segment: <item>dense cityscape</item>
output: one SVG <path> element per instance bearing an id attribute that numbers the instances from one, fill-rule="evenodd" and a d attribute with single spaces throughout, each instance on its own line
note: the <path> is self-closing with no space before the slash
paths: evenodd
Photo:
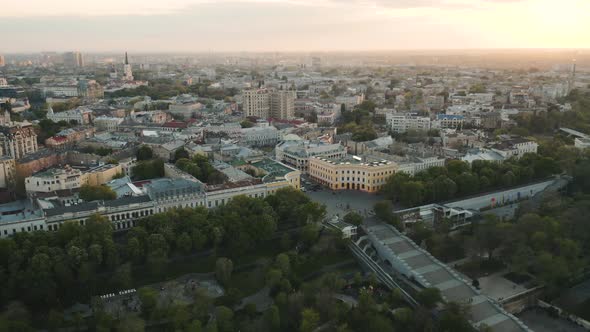
<path id="1" fill-rule="evenodd" d="M 24 52 L 24 45 L 0 51 L 0 284 L 0 331 L 187 331 L 196 332 L 266 331 L 335 332 L 372 331 L 447 332 L 590 331 L 590 53 L 587 49 L 468 49 L 367 51 L 239 51 L 175 52 L 162 44 L 149 53 L 134 47 L 120 51 L 77 50 L 74 39 L 70 50 Z"/>

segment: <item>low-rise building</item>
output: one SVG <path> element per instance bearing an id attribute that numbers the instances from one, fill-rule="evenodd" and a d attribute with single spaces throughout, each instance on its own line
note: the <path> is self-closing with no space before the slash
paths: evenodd
<path id="1" fill-rule="evenodd" d="M 491 150 L 501 155 L 504 160 L 514 157 L 514 158 L 518 159 L 528 153 L 537 153 L 538 145 L 536 142 L 526 139 L 517 137 L 503 140 L 499 143 L 494 144 L 491 148 Z"/>
<path id="2" fill-rule="evenodd" d="M 270 126 L 268 127 L 259 127 L 243 128 L 241 132 L 242 133 L 241 142 L 246 145 L 251 146 L 272 146 L 276 145 L 279 139 L 279 131 L 274 127 Z"/>
<path id="3" fill-rule="evenodd" d="M 107 131 L 115 131 L 117 130 L 119 126 L 124 120 L 123 118 L 115 117 L 100 116 L 96 118 L 93 120 L 94 124 L 98 130 Z"/>
<path id="4" fill-rule="evenodd" d="M 94 186 L 104 184 L 113 179 L 118 174 L 122 173 L 122 169 L 120 165 L 105 164 L 100 166 L 84 169 L 73 168 L 67 165 L 62 168 L 53 168 L 33 174 L 25 179 L 25 188 L 28 193 L 45 192 L 49 192 L 79 188 L 86 184 Z"/>
<path id="5" fill-rule="evenodd" d="M 80 125 L 86 125 L 91 123 L 92 119 L 92 115 L 93 111 L 89 109 L 80 107 L 76 109 L 59 112 L 54 112 L 51 106 L 50 106 L 47 113 L 47 119 L 48 119 L 54 122 L 64 121 L 69 123 L 74 122 Z"/>
<path id="6" fill-rule="evenodd" d="M 340 144 L 328 144 L 317 142 L 313 142 L 297 140 L 293 140 L 291 141 L 283 141 L 275 147 L 275 155 L 277 160 L 285 163 L 299 170 L 305 174 L 308 170 L 309 159 L 314 156 L 321 156 L 327 158 L 344 158 L 347 154 L 346 148 Z"/>
<path id="7" fill-rule="evenodd" d="M 444 129 L 448 128 L 453 129 L 462 128 L 465 121 L 465 117 L 461 115 L 442 114 L 438 114 L 435 123 L 433 124 L 433 128 L 442 128 Z"/>
<path id="8" fill-rule="evenodd" d="M 77 128 L 71 128 L 65 129 L 61 131 L 54 136 L 46 139 L 45 144 L 48 148 L 55 149 L 64 149 L 69 147 L 73 145 L 82 140 L 93 137 L 95 132 L 95 127 L 79 127 Z"/>

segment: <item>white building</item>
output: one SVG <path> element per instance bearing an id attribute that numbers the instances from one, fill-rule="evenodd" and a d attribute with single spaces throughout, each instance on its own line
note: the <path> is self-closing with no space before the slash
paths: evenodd
<path id="1" fill-rule="evenodd" d="M 428 131 L 431 127 L 431 121 L 429 117 L 423 117 L 409 114 L 386 113 L 386 122 L 389 128 L 394 132 L 399 133 L 403 133 L 409 130 L 423 130 Z"/>
<path id="2" fill-rule="evenodd" d="M 538 145 L 536 142 L 529 140 L 521 138 L 511 138 L 503 141 L 492 146 L 491 150 L 501 155 L 505 160 L 513 157 L 519 159 L 527 153 L 537 153 Z"/>
<path id="3" fill-rule="evenodd" d="M 584 149 L 590 148 L 590 138 L 575 138 L 574 143 L 575 148 Z"/>
<path id="4" fill-rule="evenodd" d="M 119 125 L 123 122 L 123 118 L 114 117 L 100 116 L 96 118 L 95 118 L 93 122 L 96 127 L 98 130 L 107 131 L 115 131 L 117 130 Z"/>
<path id="5" fill-rule="evenodd" d="M 432 126 L 433 128 L 452 129 L 462 128 L 465 121 L 465 117 L 461 115 L 439 114 L 436 120 Z"/>
<path id="6" fill-rule="evenodd" d="M 347 154 L 346 148 L 340 144 L 334 144 L 314 143 L 307 141 L 296 140 L 294 141 L 286 141 L 282 142 L 275 147 L 275 154 L 276 160 L 283 162 L 303 172 L 307 172 L 310 158 L 315 156 L 319 156 L 332 159 L 337 159 L 344 158 Z"/>
<path id="7" fill-rule="evenodd" d="M 241 142 L 246 145 L 253 146 L 273 146 L 278 143 L 279 136 L 279 132 L 275 127 L 271 126 L 269 127 L 259 127 L 243 128 L 241 131 Z"/>
<path id="8" fill-rule="evenodd" d="M 54 112 L 50 105 L 47 114 L 47 119 L 48 119 L 54 122 L 64 121 L 69 122 L 73 121 L 79 124 L 83 125 L 91 123 L 92 115 L 93 111 L 89 109 L 81 107 L 73 110 L 69 110 L 61 112 Z"/>
<path id="9" fill-rule="evenodd" d="M 25 188 L 27 192 L 50 192 L 58 190 L 80 188 L 82 185 L 82 173 L 80 170 L 71 168 L 66 166 L 65 168 L 61 169 L 56 168 L 41 172 L 35 174 L 26 178 L 25 181 Z"/>

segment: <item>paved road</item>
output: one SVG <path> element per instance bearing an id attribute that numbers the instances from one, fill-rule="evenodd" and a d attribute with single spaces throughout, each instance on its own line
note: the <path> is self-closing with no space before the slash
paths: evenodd
<path id="1" fill-rule="evenodd" d="M 341 217 L 354 210 L 362 215 L 368 216 L 370 212 L 373 208 L 374 204 L 384 199 L 382 196 L 375 194 L 371 194 L 358 191 L 340 191 L 322 190 L 320 191 L 308 191 L 306 194 L 314 201 L 325 204 L 327 211 L 327 217 L 329 218 L 337 215 Z"/>
<path id="2" fill-rule="evenodd" d="M 495 192 L 484 194 L 469 198 L 445 203 L 445 205 L 452 207 L 461 207 L 461 208 L 478 210 L 490 206 L 494 202 L 498 204 L 505 202 L 515 201 L 519 199 L 529 198 L 542 191 L 556 182 L 555 178 L 547 181 L 532 184 Z M 567 183 L 567 181 L 561 179 L 556 181 L 560 183 L 564 181 Z"/>
<path id="3" fill-rule="evenodd" d="M 538 308 L 536 309 L 531 309 L 518 314 L 517 317 L 523 321 L 529 328 L 536 332 L 583 332 L 587 330 L 571 322 L 564 319 L 551 317 L 543 310 Z"/>

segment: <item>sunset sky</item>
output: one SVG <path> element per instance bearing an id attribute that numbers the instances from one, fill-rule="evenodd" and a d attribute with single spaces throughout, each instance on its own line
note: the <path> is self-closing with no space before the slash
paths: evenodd
<path id="1" fill-rule="evenodd" d="M 299 51 L 427 49 L 468 48 L 590 48 L 590 0 L 156 0 L 50 0 L 1 0 L 0 13 L 1 53 L 53 50 L 107 51 L 164 52 L 235 51 Z"/>

